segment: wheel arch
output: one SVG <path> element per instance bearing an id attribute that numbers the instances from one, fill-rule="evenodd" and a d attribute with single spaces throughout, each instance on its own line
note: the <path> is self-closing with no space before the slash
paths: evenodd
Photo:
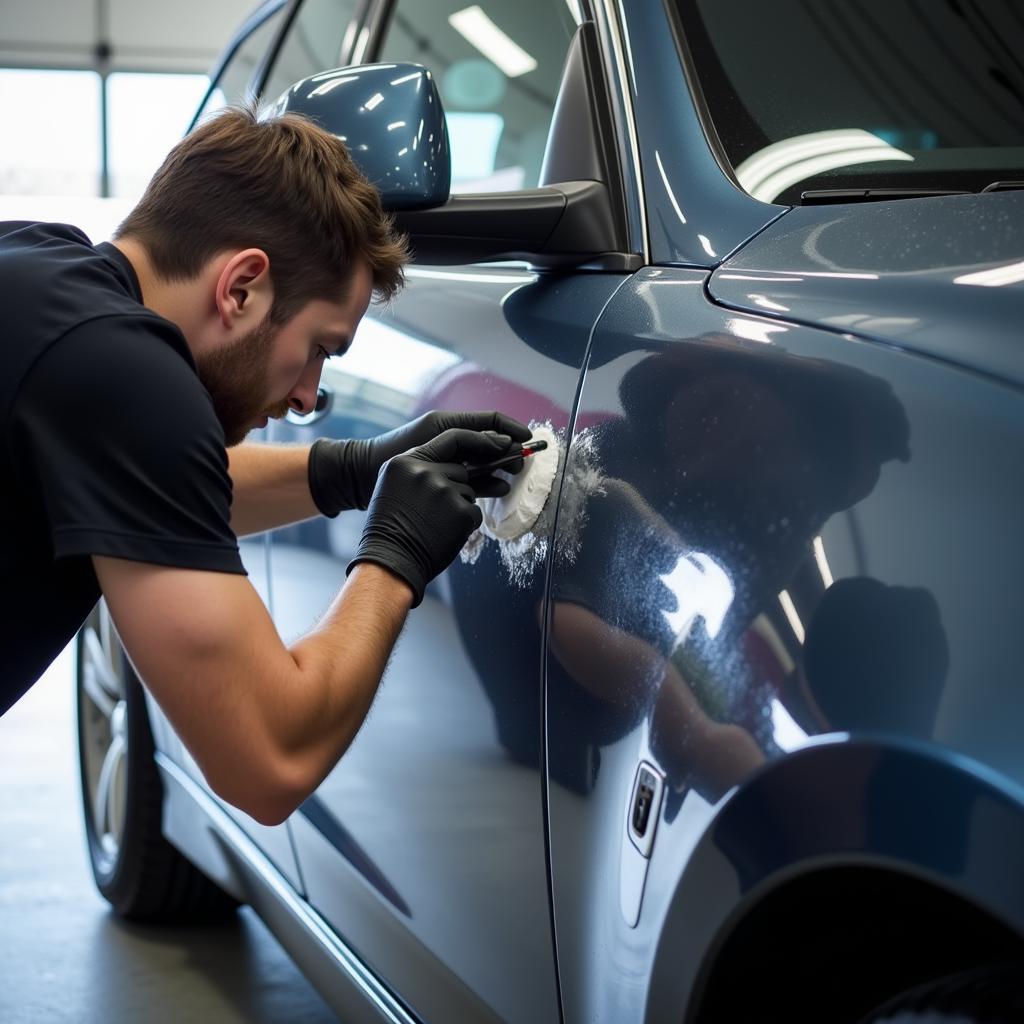
<path id="1" fill-rule="evenodd" d="M 749 935 L 762 937 L 761 960 L 782 957 L 786 986 L 798 986 L 802 968 L 793 943 L 833 943 L 839 955 L 844 933 L 867 935 L 863 926 L 888 909 L 887 928 L 895 915 L 922 909 L 932 933 L 915 930 L 921 941 L 947 941 L 957 926 L 969 926 L 980 950 L 996 950 L 1024 942 L 1024 795 L 1015 785 L 975 761 L 931 744 L 886 737 L 850 739 L 844 735 L 824 738 L 769 764 L 725 800 L 689 856 L 665 910 L 653 956 L 645 1020 L 679 1019 L 685 1007 L 687 1023 L 705 1019 L 705 1010 L 739 950 L 750 959 Z M 946 921 L 943 934 L 933 930 Z"/>

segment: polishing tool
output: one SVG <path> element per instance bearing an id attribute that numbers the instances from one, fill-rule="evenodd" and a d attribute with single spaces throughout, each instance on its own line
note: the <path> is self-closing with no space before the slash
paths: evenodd
<path id="1" fill-rule="evenodd" d="M 496 469 L 503 469 L 515 463 L 521 458 L 526 458 L 537 452 L 547 450 L 548 442 L 542 438 L 523 443 L 521 453 L 506 455 L 489 463 L 468 467 L 468 479 L 473 480 L 488 475 Z"/>
<path id="2" fill-rule="evenodd" d="M 495 540 L 508 541 L 521 537 L 534 527 L 550 496 L 560 462 L 560 443 L 553 429 L 546 424 L 533 427 L 534 440 L 523 445 L 524 453 L 530 449 L 522 470 L 516 476 L 509 476 L 510 492 L 502 497 L 477 499 L 483 515 L 480 531 Z M 509 464 L 514 463 L 518 457 L 507 460 Z"/>

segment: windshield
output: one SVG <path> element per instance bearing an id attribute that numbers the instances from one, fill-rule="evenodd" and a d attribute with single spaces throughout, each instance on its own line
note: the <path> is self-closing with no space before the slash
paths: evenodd
<path id="1" fill-rule="evenodd" d="M 684 39 L 711 121 L 738 181 L 753 196 L 767 202 L 799 203 L 805 191 L 896 189 L 979 191 L 997 181 L 1024 179 L 1024 0 L 675 0 Z"/>

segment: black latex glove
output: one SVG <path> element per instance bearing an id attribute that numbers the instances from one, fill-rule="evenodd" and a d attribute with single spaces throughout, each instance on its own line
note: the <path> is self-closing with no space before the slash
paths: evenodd
<path id="1" fill-rule="evenodd" d="M 514 419 L 496 411 L 474 412 L 432 411 L 401 427 L 372 439 L 362 440 L 340 440 L 320 439 L 313 444 L 308 462 L 308 476 L 310 491 L 317 508 L 326 516 L 333 517 L 345 509 L 367 509 L 380 469 L 388 459 L 429 442 L 443 432 L 454 428 L 473 431 L 491 431 L 506 435 L 520 443 L 531 438 L 531 429 Z M 491 496 L 478 480 L 475 484 L 479 496 Z M 513 473 L 522 467 L 520 463 L 507 468 Z"/>
<path id="2" fill-rule="evenodd" d="M 383 467 L 369 504 L 369 512 L 357 552 L 347 570 L 362 562 L 375 562 L 403 578 L 414 591 L 414 608 L 421 602 L 426 585 L 449 565 L 483 517 L 475 502 L 479 481 L 469 482 L 465 463 L 478 464 L 498 459 L 516 444 L 508 435 L 451 428 L 426 444 L 391 458 Z M 504 494 L 509 489 L 506 481 L 493 479 L 492 484 L 504 486 Z"/>

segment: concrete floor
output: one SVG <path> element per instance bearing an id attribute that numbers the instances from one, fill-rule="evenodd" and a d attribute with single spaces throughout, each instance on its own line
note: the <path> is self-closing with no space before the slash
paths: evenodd
<path id="1" fill-rule="evenodd" d="M 118 1024 L 145 1020 L 150 1024 L 200 1022 L 327 1022 L 336 1019 L 251 911 L 242 910 L 236 923 L 213 930 L 155 929 L 126 925 L 113 916 L 94 888 L 85 850 L 76 769 L 72 691 L 73 657 L 67 650 L 26 697 L 0 719 L 0 1020 L 5 1024 Z"/>

